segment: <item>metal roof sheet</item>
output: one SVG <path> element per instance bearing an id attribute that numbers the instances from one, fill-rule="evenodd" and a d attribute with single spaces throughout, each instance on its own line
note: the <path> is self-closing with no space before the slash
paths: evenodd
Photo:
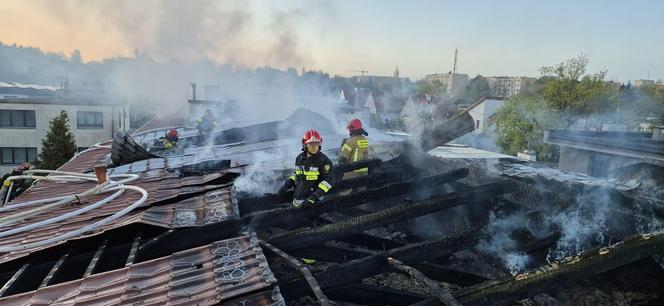
<path id="1" fill-rule="evenodd" d="M 217 242 L 204 246 L 172 254 L 172 255 L 136 264 L 120 269 L 88 276 L 82 279 L 40 288 L 36 290 L 0 299 L 0 304 L 13 305 L 110 305 L 215 305 L 227 301 L 236 301 L 238 305 L 245 301 L 251 300 L 253 305 L 286 305 L 276 285 L 276 280 L 254 236 L 243 236 Z"/>

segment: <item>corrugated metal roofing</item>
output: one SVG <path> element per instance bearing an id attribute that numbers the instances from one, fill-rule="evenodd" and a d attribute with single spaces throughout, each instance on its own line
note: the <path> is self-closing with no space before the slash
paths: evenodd
<path id="1" fill-rule="evenodd" d="M 33 291 L 0 299 L 0 304 L 11 305 L 207 305 L 216 305 L 223 302 L 232 302 L 237 305 L 243 305 L 251 299 L 251 305 L 286 305 L 276 285 L 276 280 L 254 236 L 244 236 L 216 242 L 208 245 L 176 253 L 169 256 L 136 264 L 120 269 L 93 275 L 77 280 L 50 286 L 43 287 Z"/>
<path id="2" fill-rule="evenodd" d="M 179 177 L 177 173 L 169 172 L 166 168 L 166 159 L 151 159 L 136 162 L 126 166 L 127 172 L 139 174 L 140 179 L 129 184 L 144 188 L 149 195 L 145 203 L 135 211 L 114 222 L 78 238 L 95 235 L 110 229 L 137 222 L 166 227 L 190 226 L 237 217 L 237 205 L 231 185 L 215 185 L 209 183 L 223 177 L 226 173 L 213 173 L 199 176 Z M 25 244 L 49 238 L 84 227 L 129 206 L 139 198 L 140 194 L 126 190 L 122 195 L 109 203 L 86 213 L 28 232 L 0 239 L 0 246 Z M 66 183 L 47 181 L 41 181 L 33 185 L 30 189 L 13 200 L 12 204 L 51 197 L 79 193 L 94 187 L 94 182 Z M 97 195 L 81 198 L 80 205 L 62 205 L 48 212 L 5 227 L 5 231 L 79 209 L 82 205 L 89 205 L 108 195 Z M 109 148 L 99 148 L 82 153 L 65 165 L 61 170 L 83 172 L 91 170 L 87 165 L 95 165 L 108 154 Z M 183 202 L 163 207 L 154 207 L 144 210 L 153 204 L 185 195 L 207 192 L 205 195 L 189 199 Z M 0 254 L 0 263 L 25 256 L 34 251 L 52 246 L 53 245 L 22 251 Z M 33 206 L 8 212 L 0 213 L 0 217 L 31 209 Z M 192 214 L 201 214 L 199 218 L 191 219 Z M 114 173 L 115 169 L 109 172 Z"/>

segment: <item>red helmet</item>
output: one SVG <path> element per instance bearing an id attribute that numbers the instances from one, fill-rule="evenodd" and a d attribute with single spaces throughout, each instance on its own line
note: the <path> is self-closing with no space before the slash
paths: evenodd
<path id="1" fill-rule="evenodd" d="M 349 123 L 347 127 L 347 129 L 351 132 L 355 131 L 356 130 L 362 129 L 362 122 L 358 119 L 352 119 Z"/>
<path id="2" fill-rule="evenodd" d="M 178 137 L 179 134 L 177 130 L 175 129 L 169 129 L 167 132 L 167 136 L 172 138 L 177 137 Z"/>
<path id="3" fill-rule="evenodd" d="M 312 129 L 311 129 L 304 133 L 302 140 L 302 144 L 312 143 L 317 142 L 321 144 L 322 144 L 322 138 L 320 134 L 316 130 Z"/>

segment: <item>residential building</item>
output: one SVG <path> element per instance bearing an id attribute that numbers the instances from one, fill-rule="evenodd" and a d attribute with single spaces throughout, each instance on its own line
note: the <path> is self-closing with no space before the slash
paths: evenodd
<path id="1" fill-rule="evenodd" d="M 498 76 L 495 77 L 485 77 L 488 83 L 491 96 L 495 97 L 508 98 L 517 95 L 521 92 L 526 90 L 534 84 L 537 78 L 525 77 L 520 77 Z"/>
<path id="2" fill-rule="evenodd" d="M 395 121 L 399 120 L 401 112 L 407 100 L 405 96 L 393 93 L 386 93 L 372 92 L 367 100 L 365 106 L 369 111 L 369 113 L 380 123 L 376 126 L 382 126 L 386 128 L 392 127 Z"/>
<path id="3" fill-rule="evenodd" d="M 87 100 L 68 100 L 57 97 L 55 90 L 46 86 L 18 84 L 12 87 L 0 87 L 0 175 L 11 171 L 16 165 L 26 161 L 33 162 L 41 151 L 42 141 L 49 129 L 49 124 L 52 119 L 59 115 L 62 110 L 68 113 L 70 120 L 70 130 L 74 137 L 77 146 L 82 149 L 112 138 L 117 130 L 129 130 L 129 109 L 127 105 L 106 103 Z M 39 91 L 39 95 L 33 94 Z"/>
<path id="4" fill-rule="evenodd" d="M 634 86 L 638 88 L 643 86 L 654 85 L 657 83 L 653 80 L 639 79 L 638 80 L 634 80 Z"/>
<path id="5" fill-rule="evenodd" d="M 419 95 L 415 96 L 409 96 L 407 99 L 405 104 L 402 108 L 400 114 L 400 118 L 405 121 L 413 120 L 417 120 L 428 117 L 431 117 L 435 108 L 433 104 L 433 96 L 429 95 Z"/>
<path id="6" fill-rule="evenodd" d="M 446 85 L 446 94 L 450 97 L 461 97 L 465 95 L 468 84 L 469 79 L 467 74 L 463 74 L 455 73 L 449 72 L 451 73 L 435 74 L 426 75 L 424 79 L 428 82 L 438 81 L 439 82 Z"/>
<path id="7" fill-rule="evenodd" d="M 505 104 L 505 100 L 501 98 L 484 98 L 484 97 L 467 107 L 464 111 L 469 113 L 473 119 L 475 123 L 475 129 L 473 133 L 477 134 L 481 134 L 487 131 L 491 125 L 491 117 Z"/>
<path id="8" fill-rule="evenodd" d="M 563 170 L 577 172 L 597 177 L 609 177 L 619 168 L 637 163 L 656 165 L 664 165 L 664 138 L 662 134 L 662 128 L 656 127 L 649 133 L 610 132 L 549 130 L 544 132 L 544 143 L 560 146 L 559 168 Z"/>

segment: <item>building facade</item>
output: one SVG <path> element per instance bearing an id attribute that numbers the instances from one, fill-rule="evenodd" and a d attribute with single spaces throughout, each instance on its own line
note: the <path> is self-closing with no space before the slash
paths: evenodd
<path id="1" fill-rule="evenodd" d="M 475 129 L 472 133 L 479 134 L 489 131 L 488 130 L 491 125 L 491 117 L 505 104 L 505 100 L 498 98 L 481 98 L 470 106 L 466 110 L 473 119 L 475 123 Z"/>
<path id="2" fill-rule="evenodd" d="M 486 77 L 487 83 L 488 83 L 491 96 L 495 97 L 508 98 L 517 95 L 521 92 L 526 90 L 531 87 L 535 82 L 537 78 L 523 77 L 517 77 L 499 76 L 497 77 Z"/>
<path id="3" fill-rule="evenodd" d="M 461 97 L 465 96 L 468 84 L 469 79 L 467 74 L 451 73 L 444 73 L 442 74 L 431 74 L 424 77 L 425 81 L 430 82 L 438 81 L 439 82 L 446 85 L 446 92 L 447 96 L 452 97 Z"/>
<path id="4" fill-rule="evenodd" d="M 638 88 L 645 86 L 651 86 L 656 84 L 657 83 L 653 80 L 637 79 L 639 80 L 634 80 L 634 86 Z"/>
<path id="5" fill-rule="evenodd" d="M 664 143 L 660 129 L 655 128 L 652 132 L 646 133 L 579 131 L 548 130 L 544 132 L 544 143 L 560 146 L 559 168 L 562 170 L 576 172 L 603 178 L 611 177 L 619 168 L 637 163 L 641 163 L 664 166 Z"/>
<path id="6" fill-rule="evenodd" d="M 102 141 L 112 139 L 115 133 L 120 130 L 129 130 L 129 108 L 125 105 L 95 105 L 87 103 L 83 103 L 48 101 L 36 101 L 28 99 L 0 99 L 0 175 L 11 171 L 16 165 L 26 161 L 33 162 L 41 151 L 42 140 L 48 131 L 50 121 L 57 116 L 64 110 L 68 113 L 70 120 L 70 130 L 74 137 L 77 147 L 81 149 L 89 147 Z"/>

